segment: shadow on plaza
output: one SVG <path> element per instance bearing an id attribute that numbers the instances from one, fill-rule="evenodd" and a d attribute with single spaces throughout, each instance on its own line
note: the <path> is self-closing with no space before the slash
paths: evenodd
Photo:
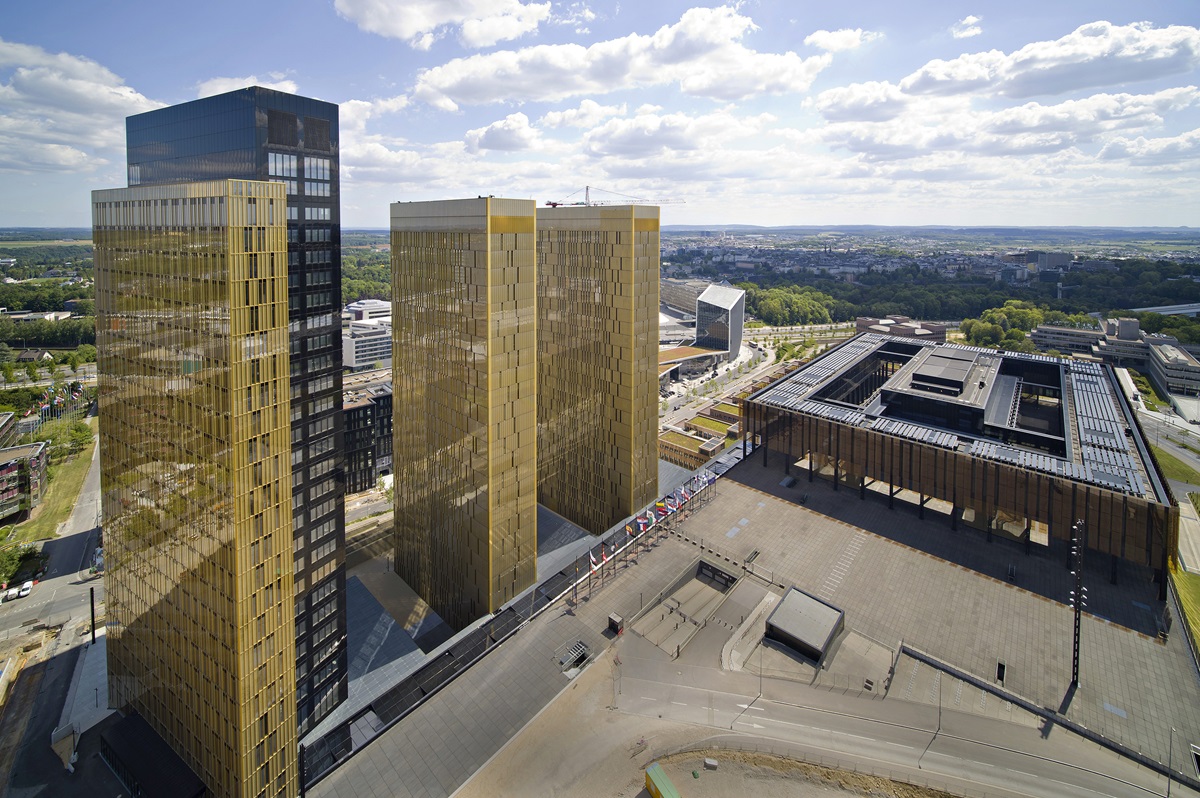
<path id="1" fill-rule="evenodd" d="M 927 507 L 921 520 L 917 506 L 897 496 L 890 511 L 887 496 L 868 489 L 861 500 L 857 488 L 841 485 L 835 491 L 833 482 L 815 476 L 810 483 L 807 468 L 792 466 L 790 473 L 796 483 L 784 488 L 784 456 L 771 452 L 766 467 L 760 450 L 730 470 L 725 478 L 859 528 L 883 538 L 1065 606 L 1074 583 L 1068 566 L 1069 542 L 1051 539 L 1048 546 L 1027 544 L 1003 533 L 987 534 L 960 521 L 954 530 L 947 514 Z M 1117 584 L 1111 584 L 1112 561 L 1109 555 L 1090 551 L 1085 554 L 1084 583 L 1089 589 L 1087 613 L 1151 637 L 1157 634 L 1163 607 L 1151 568 L 1124 561 L 1117 562 Z"/>
<path id="2" fill-rule="evenodd" d="M 57 725 L 81 648 L 75 647 L 40 660 L 31 660 L 19 673 L 12 686 L 0 720 L 0 772 L 7 771 L 0 785 L 0 797 L 13 795 L 62 798 L 83 798 L 98 795 L 123 795 L 127 793 L 112 771 L 99 756 L 101 732 L 120 718 L 115 714 L 85 732 L 79 739 L 73 773 L 66 770 L 62 761 L 51 747 L 51 733 Z M 97 694 L 97 704 L 107 703 L 107 697 Z"/>

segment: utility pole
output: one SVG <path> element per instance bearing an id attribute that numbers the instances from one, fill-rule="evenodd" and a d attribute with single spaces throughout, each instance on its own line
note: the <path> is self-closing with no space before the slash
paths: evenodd
<path id="1" fill-rule="evenodd" d="M 1074 610 L 1074 625 L 1071 687 L 1078 687 L 1079 681 L 1081 616 L 1083 609 L 1086 605 L 1086 588 L 1082 585 L 1083 573 L 1083 552 L 1086 542 L 1086 529 L 1083 520 L 1077 520 L 1072 527 L 1072 573 L 1074 577 L 1074 588 L 1071 592 L 1070 602 Z"/>

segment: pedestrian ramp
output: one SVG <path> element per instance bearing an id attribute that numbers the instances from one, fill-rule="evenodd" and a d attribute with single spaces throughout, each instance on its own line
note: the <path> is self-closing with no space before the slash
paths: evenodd
<path id="1" fill-rule="evenodd" d="M 936 707 L 940 706 L 942 710 L 965 712 L 1002 720 L 1033 728 L 1042 726 L 1043 720 L 1012 703 L 912 657 L 903 653 L 898 659 L 888 697 Z"/>
<path id="2" fill-rule="evenodd" d="M 639 614 L 631 626 L 632 630 L 673 657 L 677 657 L 696 634 L 703 628 L 726 599 L 736 578 L 703 558 L 688 568 L 684 575 Z"/>

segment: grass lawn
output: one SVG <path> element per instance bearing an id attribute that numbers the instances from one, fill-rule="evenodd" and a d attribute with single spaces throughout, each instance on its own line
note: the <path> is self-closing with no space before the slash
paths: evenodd
<path id="1" fill-rule="evenodd" d="M 1169 479 L 1200 485 L 1200 473 L 1173 455 L 1158 447 L 1150 446 L 1165 476 Z"/>
<path id="2" fill-rule="evenodd" d="M 689 420 L 690 423 L 696 426 L 710 431 L 722 436 L 727 436 L 731 424 L 713 419 L 698 416 Z"/>
<path id="3" fill-rule="evenodd" d="M 1181 620 L 1187 624 L 1191 632 L 1193 640 L 1200 641 L 1200 574 L 1187 573 L 1181 569 L 1177 569 L 1171 573 L 1171 578 L 1178 597 L 1181 609 L 1185 617 Z"/>
<path id="4" fill-rule="evenodd" d="M 95 435 L 91 443 L 71 459 L 58 465 L 55 478 L 49 485 L 43 497 L 36 517 L 17 526 L 13 541 L 31 542 L 55 537 L 58 525 L 67 519 L 76 502 L 83 483 L 91 464 L 96 440 Z M 95 433 L 97 419 L 91 418 L 87 421 Z"/>
<path id="5" fill-rule="evenodd" d="M 51 246 L 91 246 L 93 242 L 90 238 L 85 240 L 77 239 L 55 239 L 51 240 L 39 240 L 31 241 L 27 240 L 15 241 L 0 240 L 0 248 L 11 249 Z"/>

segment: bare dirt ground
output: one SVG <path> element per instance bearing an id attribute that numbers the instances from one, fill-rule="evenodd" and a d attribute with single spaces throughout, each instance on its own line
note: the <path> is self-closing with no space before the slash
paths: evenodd
<path id="1" fill-rule="evenodd" d="M 649 795 L 644 788 L 644 769 L 664 751 L 700 744 L 715 733 L 714 729 L 625 714 L 612 708 L 614 702 L 611 656 L 605 653 L 455 794 L 455 798 L 490 798 L 497 795 L 550 796 L 557 798 L 636 798 Z M 718 760 L 718 770 L 704 770 L 704 750 L 657 758 L 680 792 L 689 798 L 723 798 L 730 795 L 749 794 L 773 798 L 829 798 L 847 795 L 887 796 L 891 798 L 949 798 L 948 794 L 894 783 L 888 780 L 829 770 L 771 755 L 726 751 L 706 753 Z"/>

